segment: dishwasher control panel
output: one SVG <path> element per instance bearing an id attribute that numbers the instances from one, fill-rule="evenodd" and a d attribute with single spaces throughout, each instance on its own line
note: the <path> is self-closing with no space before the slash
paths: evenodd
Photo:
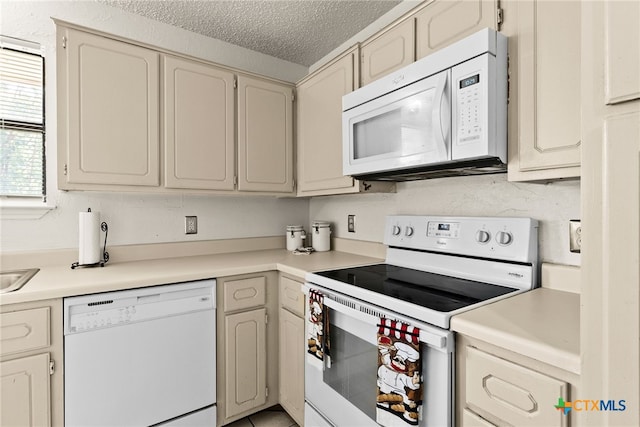
<path id="1" fill-rule="evenodd" d="M 215 310 L 215 280 L 201 281 L 106 293 L 77 297 L 65 298 L 64 305 L 64 311 L 65 335 L 98 329 L 112 327 L 205 310 Z"/>

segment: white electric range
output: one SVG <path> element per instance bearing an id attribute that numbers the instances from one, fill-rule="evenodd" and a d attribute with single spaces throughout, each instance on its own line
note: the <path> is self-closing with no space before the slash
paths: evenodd
<path id="1" fill-rule="evenodd" d="M 451 317 L 459 313 L 533 289 L 537 283 L 538 259 L 538 222 L 528 218 L 403 216 L 391 216 L 386 219 L 384 242 L 388 247 L 385 263 L 307 274 L 304 289 L 310 299 L 307 305 L 307 337 L 318 338 L 318 327 L 314 322 L 314 299 L 321 298 L 327 330 L 330 324 L 330 342 L 322 361 L 316 356 L 325 350 L 316 346 L 307 353 L 305 367 L 305 423 L 312 425 L 358 426 L 385 424 L 386 412 L 394 412 L 375 401 L 378 390 L 386 387 L 376 375 L 380 361 L 378 352 L 381 347 L 378 332 L 381 319 L 389 319 L 419 329 L 422 389 L 420 411 L 411 410 L 405 395 L 407 425 L 453 425 L 454 338 L 449 326 Z M 400 388 L 401 396 L 408 390 Z"/>

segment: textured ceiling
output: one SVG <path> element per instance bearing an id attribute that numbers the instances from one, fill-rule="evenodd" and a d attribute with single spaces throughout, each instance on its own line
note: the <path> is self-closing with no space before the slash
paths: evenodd
<path id="1" fill-rule="evenodd" d="M 398 4 L 401 0 L 253 0 L 188 0 L 184 1 L 162 0 L 149 1 L 131 0 L 97 0 L 103 3 L 155 20 L 295 63 L 310 66 Z"/>

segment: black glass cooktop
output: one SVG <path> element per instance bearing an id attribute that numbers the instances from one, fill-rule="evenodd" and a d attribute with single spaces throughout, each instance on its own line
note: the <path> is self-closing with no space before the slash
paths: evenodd
<path id="1" fill-rule="evenodd" d="M 517 289 L 447 276 L 401 267 L 385 264 L 374 265 L 321 272 L 315 274 L 418 305 L 441 312 L 449 312 L 516 291 Z"/>

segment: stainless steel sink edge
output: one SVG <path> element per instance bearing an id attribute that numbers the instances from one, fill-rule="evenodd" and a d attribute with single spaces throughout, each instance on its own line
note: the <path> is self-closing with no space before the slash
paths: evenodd
<path id="1" fill-rule="evenodd" d="M 31 269 L 25 269 L 15 270 L 0 272 L 0 294 L 10 293 L 18 290 L 22 288 L 34 275 L 41 270 L 38 268 L 33 268 Z"/>

